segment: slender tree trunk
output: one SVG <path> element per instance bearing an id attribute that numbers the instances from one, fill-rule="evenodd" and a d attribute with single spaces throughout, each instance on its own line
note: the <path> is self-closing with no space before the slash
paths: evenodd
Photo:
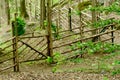
<path id="1" fill-rule="evenodd" d="M 92 23 L 95 23 L 97 20 L 97 16 L 96 11 L 92 11 Z M 96 0 L 92 0 L 92 6 L 95 7 L 96 7 L 96 2 L 97 4 Z M 95 31 L 92 31 L 92 35 L 98 34 L 97 33 L 96 29 Z M 94 43 L 94 39 L 93 37 L 93 41 Z"/>
<path id="2" fill-rule="evenodd" d="M 1 0 L 0 2 L 1 6 L 1 18 L 3 23 L 4 21 L 4 24 L 7 24 L 7 18 L 8 20 L 7 16 L 6 5 L 6 4 L 5 0 Z"/>
<path id="3" fill-rule="evenodd" d="M 111 0 L 104 0 L 104 5 L 105 7 L 109 6 L 109 1 Z"/>
<path id="4" fill-rule="evenodd" d="M 9 0 L 5 0 L 6 11 L 7 17 L 7 23 L 9 26 L 10 22 L 10 9 L 9 4 Z"/>
<path id="5" fill-rule="evenodd" d="M 104 6 L 106 7 L 111 5 L 115 0 L 104 0 Z"/>
<path id="6" fill-rule="evenodd" d="M 47 25 L 48 39 L 48 56 L 51 56 L 52 58 L 53 54 L 53 46 L 52 35 L 51 26 L 52 22 L 51 15 L 51 0 L 47 0 L 47 19 L 48 25 Z"/>
<path id="7" fill-rule="evenodd" d="M 26 7 L 25 0 L 21 0 L 20 2 L 21 8 L 21 17 L 25 18 L 26 19 L 30 18 L 29 17 L 28 13 L 27 12 Z"/>
<path id="8" fill-rule="evenodd" d="M 2 20 L 1 21 L 2 13 L 2 6 L 0 2 L 0 26 L 1 28 L 1 24 Z M 0 0 L 0 1 L 1 1 L 2 0 Z"/>
<path id="9" fill-rule="evenodd" d="M 72 33 L 72 21 L 71 10 L 71 6 L 70 8 L 71 2 L 69 2 L 68 7 L 68 23 L 69 29 Z M 70 0 L 70 1 L 71 1 L 72 0 Z"/>
<path id="10" fill-rule="evenodd" d="M 41 0 L 40 3 L 40 10 L 41 8 L 40 13 L 40 27 L 43 29 L 45 29 L 44 22 L 46 19 L 46 9 L 45 4 L 45 0 Z"/>
<path id="11" fill-rule="evenodd" d="M 42 0 L 40 0 L 40 29 L 42 26 L 42 10 L 43 12 L 42 8 L 43 10 L 42 6 L 43 8 L 42 4 Z"/>
<path id="12" fill-rule="evenodd" d="M 80 37 L 83 38 L 83 28 L 84 30 L 82 20 L 82 14 L 80 12 L 79 18 L 80 21 L 79 24 L 80 29 L 79 27 L 80 33 Z M 83 56 L 83 54 L 80 54 L 81 59 Z M 83 50 L 82 46 L 81 48 L 81 52 Z M 79 4 L 81 2 L 83 2 L 79 0 Z M 80 43 L 83 43 L 83 41 L 80 41 Z M 75 56 L 78 57 L 80 56 Z"/>
<path id="13" fill-rule="evenodd" d="M 38 14 L 37 10 L 39 10 L 37 8 L 39 0 L 36 0 L 35 5 L 35 19 L 38 19 L 37 16 L 38 18 L 37 14 Z"/>
<path id="14" fill-rule="evenodd" d="M 45 0 L 43 0 L 43 19 L 42 26 L 43 24 L 43 29 L 45 29 L 44 21 L 46 20 L 46 11 Z"/>
<path id="15" fill-rule="evenodd" d="M 31 16 L 29 17 L 31 22 L 32 18 L 32 0 L 30 0 L 29 7 L 30 11 L 29 15 Z"/>

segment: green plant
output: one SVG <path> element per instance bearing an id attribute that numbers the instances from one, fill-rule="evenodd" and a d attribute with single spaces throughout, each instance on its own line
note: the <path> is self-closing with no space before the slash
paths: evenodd
<path id="1" fill-rule="evenodd" d="M 54 53 L 53 57 L 47 57 L 46 61 L 48 64 L 52 64 L 52 63 L 56 64 L 52 69 L 53 74 L 55 72 L 56 72 L 60 65 L 64 62 L 65 58 L 58 52 L 57 52 L 55 53 Z"/>
<path id="2" fill-rule="evenodd" d="M 107 7 L 102 6 L 92 7 L 91 6 L 90 10 L 93 11 L 105 12 L 109 13 L 110 12 L 117 12 L 115 13 L 120 14 L 120 10 L 119 7 L 120 9 L 119 2 L 114 2 L 113 4 Z"/>
<path id="3" fill-rule="evenodd" d="M 75 50 L 74 53 L 75 55 L 79 55 L 80 54 L 80 55 L 85 53 L 86 49 L 84 49 L 87 44 L 85 43 L 78 42 L 72 45 L 72 46 L 70 46 L 70 48 L 71 50 Z M 75 50 L 76 48 L 77 50 Z M 84 50 L 83 49 L 84 49 Z"/>
<path id="4" fill-rule="evenodd" d="M 62 55 L 58 52 L 57 52 L 53 55 L 54 57 L 53 58 L 56 63 L 57 61 L 57 63 L 63 60 Z"/>
<path id="5" fill-rule="evenodd" d="M 58 29 L 56 25 L 53 23 L 52 22 L 51 27 L 52 31 L 55 38 L 59 38 L 60 36 L 58 33 Z M 45 19 L 44 24 L 46 27 L 48 24 L 48 23 Z"/>
<path id="6" fill-rule="evenodd" d="M 57 63 L 58 64 L 64 60 L 64 58 L 59 52 L 55 52 L 57 53 L 54 53 L 53 57 L 48 56 L 46 60 L 47 63 Z"/>
<path id="7" fill-rule="evenodd" d="M 18 17 L 17 16 L 16 23 L 14 20 L 13 23 L 14 29 L 13 34 L 15 35 L 16 34 L 15 27 L 17 27 L 17 35 L 19 36 L 24 34 L 25 32 L 25 24 L 26 24 L 24 20 L 22 18 Z"/>
<path id="8" fill-rule="evenodd" d="M 113 45 L 109 43 L 104 43 L 100 42 L 96 43 L 89 41 L 87 42 L 82 43 L 78 42 L 76 43 L 71 46 L 70 47 L 71 50 L 79 49 L 75 51 L 74 50 L 75 55 L 87 53 L 89 54 L 100 53 L 113 53 L 115 51 L 120 49 L 120 46 L 115 44 Z"/>
<path id="9" fill-rule="evenodd" d="M 116 70 L 112 71 L 111 75 L 113 75 L 120 74 L 120 69 L 114 69 Z M 114 63 L 111 64 L 114 66 L 120 66 L 120 60 L 115 60 Z"/>
<path id="10" fill-rule="evenodd" d="M 53 4 L 52 2 L 53 5 L 59 2 L 59 0 L 52 0 Z"/>
<path id="11" fill-rule="evenodd" d="M 114 75 L 112 76 L 119 74 L 120 74 L 120 69 L 115 69 L 117 70 L 112 71 L 111 75 Z"/>
<path id="12" fill-rule="evenodd" d="M 46 60 L 47 63 L 49 64 L 53 63 L 53 58 L 49 56 L 48 56 Z"/>
<path id="13" fill-rule="evenodd" d="M 106 72 L 111 70 L 112 68 L 113 70 L 113 65 L 102 62 L 104 61 L 102 59 L 101 62 L 98 66 L 100 70 L 102 70 L 106 71 Z"/>
<path id="14" fill-rule="evenodd" d="M 97 22 L 91 23 L 88 24 L 88 27 L 92 27 L 91 26 L 95 28 L 101 28 L 99 27 L 103 28 L 108 25 L 111 24 L 115 23 L 116 25 L 115 24 L 116 27 L 114 28 L 119 29 L 120 27 L 120 20 L 111 19 L 107 19 L 105 20 L 98 20 Z"/>
<path id="15" fill-rule="evenodd" d="M 117 50 L 119 47 L 118 45 L 114 45 L 107 43 L 103 45 L 105 46 L 104 47 L 103 52 L 106 53 L 111 53 Z"/>
<path id="16" fill-rule="evenodd" d="M 79 58 L 75 58 L 77 59 L 72 59 L 69 61 L 76 63 L 82 63 L 83 61 L 83 59 Z"/>
<path id="17" fill-rule="evenodd" d="M 104 76 L 103 79 L 104 80 L 109 80 L 109 78 Z"/>
<path id="18" fill-rule="evenodd" d="M 100 20 L 92 24 L 95 28 L 103 27 L 107 25 L 112 24 L 114 21 L 111 19 L 107 19 L 105 20 Z"/>
<path id="19" fill-rule="evenodd" d="M 52 68 L 52 72 L 55 73 L 56 72 L 58 68 L 56 66 Z"/>
<path id="20" fill-rule="evenodd" d="M 115 63 L 116 65 L 120 65 L 120 60 L 116 60 Z"/>
<path id="21" fill-rule="evenodd" d="M 57 27 L 53 22 L 51 26 L 53 33 L 54 37 L 57 38 L 59 37 L 59 35 L 57 31 Z"/>
<path id="22" fill-rule="evenodd" d="M 91 11 L 104 12 L 107 14 L 113 12 L 119 15 L 120 15 L 120 5 L 119 7 L 120 3 L 117 1 L 115 1 L 115 2 L 111 4 L 111 5 L 106 7 L 104 6 L 99 6 L 95 7 L 89 6 L 89 10 Z M 99 20 L 96 22 L 92 23 L 88 23 L 88 26 L 91 27 L 95 27 L 96 28 L 101 27 L 105 27 L 107 25 L 111 24 L 116 23 L 117 25 L 116 29 L 120 29 L 120 20 L 114 20 L 116 19 L 112 20 L 114 19 L 110 20 L 112 19 L 108 19 L 104 20 Z"/>

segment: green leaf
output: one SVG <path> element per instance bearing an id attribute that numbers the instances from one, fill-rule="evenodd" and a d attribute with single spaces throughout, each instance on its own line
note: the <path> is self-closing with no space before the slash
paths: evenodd
<path id="1" fill-rule="evenodd" d="M 103 80 L 109 80 L 109 78 L 107 77 L 103 77 Z"/>
<path id="2" fill-rule="evenodd" d="M 46 60 L 48 64 L 49 63 L 52 63 L 53 62 L 53 58 L 48 56 Z"/>
<path id="3" fill-rule="evenodd" d="M 14 27 L 18 27 L 17 28 L 17 35 L 19 36 L 24 34 L 25 32 L 25 27 L 26 23 L 25 22 L 22 18 L 18 17 L 16 20 L 16 26 L 15 25 L 15 21 L 13 21 Z M 15 28 L 13 32 L 15 36 L 15 33 L 16 35 Z"/>
<path id="4" fill-rule="evenodd" d="M 57 67 L 53 67 L 52 70 L 53 74 L 54 73 L 57 71 Z"/>

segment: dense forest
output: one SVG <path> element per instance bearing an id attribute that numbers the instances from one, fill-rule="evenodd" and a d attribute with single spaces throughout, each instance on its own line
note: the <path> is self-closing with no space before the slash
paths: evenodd
<path id="1" fill-rule="evenodd" d="M 120 22 L 120 0 L 0 0 L 0 80 L 120 80 Z"/>

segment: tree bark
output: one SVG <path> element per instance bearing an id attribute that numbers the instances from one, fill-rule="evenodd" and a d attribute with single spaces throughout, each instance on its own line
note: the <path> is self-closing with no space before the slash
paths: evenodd
<path id="1" fill-rule="evenodd" d="M 20 2 L 21 8 L 21 12 L 20 10 L 21 14 L 21 18 L 22 17 L 26 19 L 30 18 L 29 17 L 28 13 L 27 12 L 26 7 L 25 0 L 21 0 Z"/>
<path id="2" fill-rule="evenodd" d="M 7 23 L 9 26 L 10 22 L 10 9 L 9 4 L 9 0 L 5 0 L 6 11 L 7 17 Z"/>
<path id="3" fill-rule="evenodd" d="M 45 29 L 44 22 L 46 19 L 46 11 L 45 0 L 41 0 L 40 3 L 40 10 L 41 8 L 40 13 L 40 27 L 43 29 Z"/>
<path id="4" fill-rule="evenodd" d="M 95 23 L 97 20 L 97 15 L 96 11 L 92 11 L 92 23 Z M 96 0 L 92 0 L 92 6 L 94 7 L 98 6 L 95 4 L 97 3 Z M 98 34 L 97 33 L 96 29 L 95 31 L 92 31 L 92 35 Z M 96 38 L 93 38 L 93 43 L 95 40 L 94 39 Z M 93 25 L 93 27 L 94 27 L 94 26 Z"/>
<path id="5" fill-rule="evenodd" d="M 53 46 L 52 35 L 51 26 L 52 22 L 51 17 L 51 0 L 47 0 L 47 19 L 48 25 L 47 25 L 48 39 L 48 56 L 53 57 Z"/>

